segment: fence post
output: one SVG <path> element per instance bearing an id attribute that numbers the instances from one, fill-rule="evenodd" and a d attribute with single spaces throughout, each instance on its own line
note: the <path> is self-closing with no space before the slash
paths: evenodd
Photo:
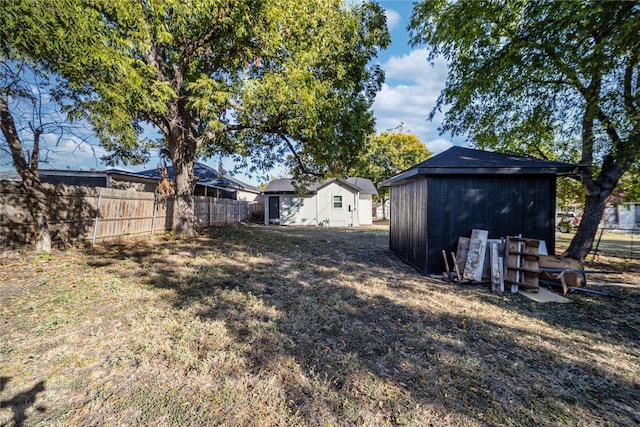
<path id="1" fill-rule="evenodd" d="M 152 224 L 151 231 L 151 235 L 155 234 L 154 233 L 156 221 L 158 205 L 158 196 L 155 192 L 154 195 L 154 206 Z"/>
<path id="2" fill-rule="evenodd" d="M 92 240 L 92 244 L 95 244 L 99 220 L 101 203 L 102 195 L 102 189 L 99 190 L 99 195 L 96 212 L 96 215 L 94 223 L 94 228 Z"/>

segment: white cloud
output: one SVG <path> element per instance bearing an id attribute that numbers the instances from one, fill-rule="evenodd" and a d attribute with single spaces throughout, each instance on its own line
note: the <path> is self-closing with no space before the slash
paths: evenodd
<path id="1" fill-rule="evenodd" d="M 425 143 L 427 147 L 432 153 L 437 154 L 444 151 L 453 146 L 452 142 L 449 140 L 443 138 L 439 138 Z"/>
<path id="2" fill-rule="evenodd" d="M 405 131 L 411 132 L 428 145 L 429 149 L 435 153 L 442 151 L 453 144 L 439 136 L 438 129 L 442 117 L 439 113 L 432 121 L 428 121 L 428 116 L 435 106 L 439 95 L 444 86 L 447 75 L 447 66 L 445 60 L 437 59 L 432 66 L 427 61 L 427 51 L 423 49 L 412 50 L 408 55 L 393 56 L 380 67 L 385 71 L 386 79 L 374 102 L 373 109 L 376 117 L 377 131 L 383 131 L 397 126 L 403 122 Z"/>
<path id="3" fill-rule="evenodd" d="M 393 56 L 381 66 L 384 69 L 387 80 L 409 80 L 438 92 L 444 87 L 448 71 L 446 61 L 441 58 L 437 58 L 431 65 L 427 60 L 427 50 L 423 49 L 412 50 L 409 54 L 398 56 Z"/>
<path id="4" fill-rule="evenodd" d="M 108 153 L 103 147 L 86 142 L 75 136 L 68 137 L 58 140 L 57 136 L 53 134 L 46 134 L 43 139 L 44 144 L 41 147 L 41 161 L 46 159 L 47 163 L 43 163 L 40 167 L 47 169 L 89 170 L 93 168 L 100 169 L 104 167 L 99 158 Z"/>
<path id="5" fill-rule="evenodd" d="M 401 23 L 402 19 L 401 15 L 396 11 L 392 9 L 385 9 L 384 12 L 386 17 L 388 30 L 392 31 L 397 25 Z"/>

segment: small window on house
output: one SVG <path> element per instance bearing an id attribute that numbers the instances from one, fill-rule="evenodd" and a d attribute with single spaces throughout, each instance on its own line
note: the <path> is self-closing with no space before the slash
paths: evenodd
<path id="1" fill-rule="evenodd" d="M 301 199 L 296 197 L 292 197 L 290 203 L 290 207 L 289 209 L 290 213 L 298 213 L 300 209 L 300 207 Z"/>
<path id="2" fill-rule="evenodd" d="M 333 196 L 333 208 L 336 209 L 341 209 L 343 206 L 342 200 L 342 196 Z"/>

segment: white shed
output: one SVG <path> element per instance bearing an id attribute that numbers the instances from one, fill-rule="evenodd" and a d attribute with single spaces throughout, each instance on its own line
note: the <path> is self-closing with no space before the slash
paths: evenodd
<path id="1" fill-rule="evenodd" d="M 297 193 L 292 180 L 288 178 L 277 179 L 269 183 L 264 191 L 265 211 L 264 224 L 298 225 L 341 226 L 356 226 L 372 224 L 372 196 L 378 192 L 371 181 L 365 178 L 354 177 L 342 179 L 336 178 L 322 182 L 309 185 L 306 193 L 302 194 Z"/>

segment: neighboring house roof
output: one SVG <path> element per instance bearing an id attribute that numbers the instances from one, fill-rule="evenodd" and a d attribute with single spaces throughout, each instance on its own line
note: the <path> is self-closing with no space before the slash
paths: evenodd
<path id="1" fill-rule="evenodd" d="M 119 175 L 133 177 L 140 181 L 146 181 L 153 182 L 157 180 L 142 176 L 141 176 L 131 172 L 115 169 L 99 170 L 81 170 L 59 169 L 39 169 L 38 171 L 39 175 L 43 178 L 58 177 L 62 177 L 69 179 L 73 182 L 73 180 L 77 181 L 77 185 L 83 185 L 86 180 L 91 178 L 98 179 L 106 179 L 107 176 Z M 21 180 L 20 175 L 14 171 L 2 171 L 0 174 L 0 179 L 11 180 Z"/>
<path id="2" fill-rule="evenodd" d="M 0 180 L 21 181 L 22 179 L 18 173 L 14 170 L 7 170 L 5 171 L 0 171 Z"/>
<path id="3" fill-rule="evenodd" d="M 306 185 L 307 193 L 316 193 L 319 189 L 328 185 L 334 182 L 338 182 L 350 187 L 363 194 L 377 194 L 375 187 L 369 179 L 358 177 L 349 177 L 344 179 L 338 178 L 329 179 L 321 182 L 316 182 Z M 268 184 L 264 191 L 265 194 L 293 194 L 297 192 L 292 178 L 280 178 L 272 181 Z"/>
<path id="4" fill-rule="evenodd" d="M 105 171 L 98 171 L 94 169 L 86 170 L 54 169 L 39 169 L 38 171 L 41 182 L 57 185 L 85 186 L 90 187 L 107 187 L 109 178 Z"/>
<path id="5" fill-rule="evenodd" d="M 194 163 L 194 174 L 198 179 L 197 184 L 209 187 L 216 188 L 233 189 L 256 193 L 257 195 L 261 191 L 255 186 L 243 182 L 235 178 L 227 176 L 220 176 L 218 172 L 212 168 L 202 163 Z M 156 168 L 140 172 L 133 172 L 130 174 L 158 179 L 162 179 L 162 171 L 158 168 Z M 171 180 L 175 180 L 175 176 L 173 166 L 167 166 L 168 178 Z"/>
<path id="6" fill-rule="evenodd" d="M 162 179 L 162 172 L 157 168 L 139 172 L 134 172 L 111 168 L 106 170 L 87 170 L 49 169 L 40 169 L 39 173 L 44 176 L 59 176 L 72 177 L 80 179 L 94 178 L 118 175 L 133 178 L 140 181 L 148 181 L 152 182 Z M 238 179 L 227 176 L 221 176 L 213 168 L 201 163 L 194 163 L 194 173 L 198 180 L 198 184 L 208 187 L 232 190 L 240 190 L 259 194 L 260 190 L 255 186 L 245 183 Z M 20 176 L 14 171 L 0 171 L 0 179 L 9 180 L 21 180 Z M 173 180 L 175 179 L 172 165 L 167 167 L 169 179 Z"/>
<path id="7" fill-rule="evenodd" d="M 585 172 L 584 167 L 578 165 L 541 159 L 525 156 L 519 156 L 455 146 L 391 178 L 380 183 L 379 186 L 389 186 L 417 175 L 447 175 L 456 174 L 460 175 L 479 174 L 544 174 L 567 175 L 578 175 Z"/>
<path id="8" fill-rule="evenodd" d="M 119 181 L 124 181 L 142 184 L 146 186 L 153 186 L 159 180 L 143 176 L 137 175 L 131 172 L 116 169 L 98 170 L 43 169 L 39 169 L 39 174 L 42 181 L 46 183 L 76 186 L 101 187 L 109 187 L 113 185 L 115 179 Z"/>

